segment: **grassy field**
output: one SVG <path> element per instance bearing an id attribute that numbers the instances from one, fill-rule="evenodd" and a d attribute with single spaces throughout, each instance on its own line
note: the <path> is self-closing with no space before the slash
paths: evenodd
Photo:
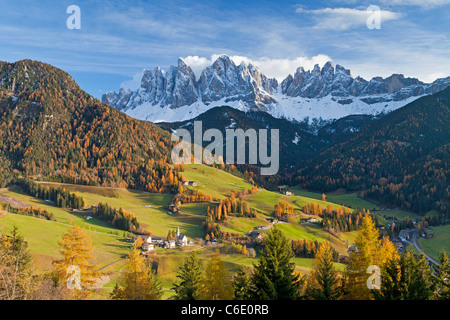
<path id="1" fill-rule="evenodd" d="M 16 199 L 24 203 L 45 209 L 53 213 L 57 221 L 53 222 L 26 216 L 8 215 L 0 218 L 0 228 L 6 231 L 16 224 L 29 243 L 36 263 L 41 269 L 50 268 L 52 259 L 59 256 L 57 242 L 71 227 L 75 223 L 87 229 L 93 237 L 97 255 L 96 263 L 101 267 L 125 257 L 129 251 L 129 243 L 124 242 L 122 238 L 125 232 L 114 228 L 111 224 L 97 219 L 85 220 L 89 213 L 73 212 L 68 209 L 56 208 L 52 203 L 34 198 L 24 194 L 18 186 L 7 189 L 0 189 L 0 194 Z M 124 189 L 41 182 L 52 186 L 61 187 L 78 194 L 84 198 L 89 207 L 101 202 L 134 214 L 142 227 L 156 235 L 165 237 L 169 230 L 174 230 L 179 227 L 180 231 L 192 239 L 203 237 L 202 224 L 205 220 L 207 207 L 217 205 L 213 203 L 198 203 L 184 204 L 179 212 L 171 215 L 166 208 L 174 195 L 164 194 L 154 194 L 141 191 Z M 244 234 L 257 227 L 270 224 L 265 218 L 272 217 L 275 204 L 283 200 L 294 206 L 294 216 L 286 223 L 281 223 L 276 226 L 291 239 L 308 239 L 320 241 L 330 241 L 333 247 L 341 254 L 346 254 L 346 240 L 351 245 L 356 233 L 344 233 L 338 238 L 329 234 L 316 224 L 299 224 L 300 219 L 305 215 L 300 211 L 305 204 L 315 202 L 325 207 L 331 205 L 336 208 L 342 205 L 332 203 L 330 196 L 325 203 L 321 199 L 321 195 L 295 190 L 296 195 L 288 196 L 262 189 L 260 192 L 246 196 L 244 200 L 257 210 L 258 218 L 233 217 L 221 226 L 223 231 Z M 230 195 L 231 191 L 248 189 L 252 186 L 244 180 L 223 171 L 202 165 L 185 165 L 184 178 L 198 182 L 197 189 L 222 199 Z M 158 275 L 163 283 L 165 299 L 174 294 L 172 288 L 177 272 L 189 254 L 186 250 L 174 249 L 157 249 L 155 258 L 158 266 Z M 115 284 L 121 281 L 122 270 L 127 261 L 120 261 L 102 269 L 102 273 L 110 277 L 106 287 L 95 294 L 99 298 L 107 298 Z M 240 255 L 221 254 L 231 277 L 242 266 L 252 266 L 258 259 Z M 304 258 L 295 258 L 296 270 L 305 274 L 309 273 L 313 260 Z M 205 265 L 215 249 L 207 247 L 198 249 L 201 263 Z M 357 201 L 365 201 L 352 195 L 340 195 L 346 201 L 336 201 L 353 208 Z M 335 264 L 339 269 L 343 269 L 343 265 Z"/>
<path id="2" fill-rule="evenodd" d="M 412 212 L 407 211 L 399 209 L 391 209 L 389 210 L 379 210 L 375 212 L 373 212 L 381 217 L 385 216 L 388 217 L 394 217 L 401 221 L 402 220 L 404 220 L 407 216 L 411 219 L 419 219 L 422 217 Z"/>
<path id="3" fill-rule="evenodd" d="M 203 233 L 201 227 L 202 223 L 206 218 L 200 214 L 203 207 L 206 212 L 207 205 L 203 203 L 190 206 L 186 205 L 186 211 L 183 206 L 183 211 L 172 216 L 168 211 L 168 205 L 174 195 L 159 194 L 149 193 L 141 191 L 124 189 L 114 189 L 112 193 L 103 194 L 103 188 L 99 187 L 89 187 L 79 188 L 80 186 L 65 184 L 64 185 L 54 184 L 72 191 L 75 191 L 84 198 L 88 205 L 94 205 L 100 203 L 106 203 L 111 206 L 117 208 L 122 208 L 126 211 L 134 214 L 141 226 L 143 228 L 158 236 L 166 236 L 169 230 L 173 230 L 179 227 L 181 232 L 191 238 L 202 237 Z"/>
<path id="4" fill-rule="evenodd" d="M 326 198 L 327 202 L 329 202 L 342 205 L 352 209 L 363 208 L 371 210 L 375 209 L 379 209 L 379 207 L 371 202 L 358 197 L 356 193 L 348 193 L 342 190 L 338 190 L 334 192 L 326 193 Z M 302 196 L 318 200 L 322 200 L 322 193 L 313 192 L 298 188 L 294 187 L 290 188 L 290 189 L 295 195 Z"/>
<path id="5" fill-rule="evenodd" d="M 445 225 L 443 226 L 433 227 L 431 232 L 434 236 L 430 239 L 420 238 L 419 243 L 420 248 L 427 254 L 438 261 L 439 253 L 443 248 L 449 255 L 450 251 L 450 225 Z"/>
<path id="6" fill-rule="evenodd" d="M 288 238 L 293 239 L 307 239 L 320 242 L 326 241 L 330 242 L 331 246 L 335 248 L 338 253 L 346 255 L 347 251 L 346 243 L 342 240 L 331 234 L 323 230 L 319 225 L 315 224 L 307 223 L 303 224 L 295 223 L 282 223 L 275 226 L 282 231 Z"/>
<path id="7" fill-rule="evenodd" d="M 273 217 L 273 212 L 275 204 L 281 201 L 286 201 L 294 207 L 294 214 L 299 214 L 304 205 L 314 202 L 324 207 L 331 205 L 335 208 L 341 207 L 343 206 L 328 202 L 304 196 L 299 196 L 295 195 L 291 196 L 287 196 L 280 193 L 270 191 L 266 190 L 262 190 L 261 192 L 252 195 L 246 196 L 245 201 L 253 208 L 257 209 L 257 211 L 268 217 Z"/>
<path id="8" fill-rule="evenodd" d="M 58 242 L 61 238 L 63 234 L 68 232 L 73 227 L 70 225 L 27 216 L 9 214 L 0 218 L 0 228 L 3 233 L 8 233 L 14 226 L 18 226 L 20 232 L 28 243 L 34 259 L 34 263 L 38 271 L 51 268 L 51 260 L 60 257 L 58 250 Z M 100 267 L 124 257 L 127 253 L 129 249 L 129 244 L 123 241 L 122 237 L 117 236 L 110 234 L 87 230 L 93 240 L 93 244 L 95 248 L 95 262 Z"/>
<path id="9" fill-rule="evenodd" d="M 53 213 L 56 221 L 65 224 L 75 223 L 84 228 L 94 231 L 119 235 L 123 235 L 123 232 L 115 228 L 110 224 L 99 219 L 95 219 L 85 220 L 84 214 L 78 213 L 74 213 L 70 210 L 56 207 L 49 202 L 32 197 L 25 194 L 22 191 L 19 187 L 13 187 L 6 189 L 1 189 L 0 194 L 16 199 L 29 205 L 41 208 Z"/>
<path id="10" fill-rule="evenodd" d="M 266 219 L 262 218 L 253 218 L 235 217 L 231 217 L 231 219 L 225 223 L 221 224 L 221 229 L 224 231 L 234 233 L 245 234 L 252 230 L 253 230 L 254 227 L 260 226 L 269 225 L 269 223 Z"/>
<path id="11" fill-rule="evenodd" d="M 184 166 L 184 171 L 182 174 L 186 180 L 195 181 L 199 184 L 197 187 L 190 187 L 219 198 L 224 198 L 230 195 L 230 193 L 236 190 L 251 189 L 251 184 L 241 178 L 237 177 L 222 170 L 199 164 L 189 164 Z"/>
<path id="12" fill-rule="evenodd" d="M 395 217 L 400 220 L 403 220 L 407 215 L 412 219 L 420 218 L 417 214 L 407 211 L 399 209 L 388 209 L 381 207 L 377 204 L 361 198 L 355 193 L 348 193 L 341 189 L 333 192 L 326 193 L 326 197 L 327 201 L 337 204 L 340 204 L 353 209 L 361 208 L 362 209 L 364 208 L 381 217 L 386 216 L 390 216 Z M 322 193 L 313 192 L 309 191 L 299 188 L 294 187 L 290 189 L 294 194 L 311 198 L 321 200 L 322 198 Z"/>
<path id="13" fill-rule="evenodd" d="M 354 245 L 356 237 L 358 233 L 357 231 L 354 231 L 350 232 L 343 233 L 340 235 L 340 239 L 345 242 L 347 243 L 348 241 L 349 246 L 350 246 Z"/>

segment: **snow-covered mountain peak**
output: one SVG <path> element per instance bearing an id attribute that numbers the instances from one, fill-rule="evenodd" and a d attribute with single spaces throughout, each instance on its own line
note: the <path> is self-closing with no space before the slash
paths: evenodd
<path id="1" fill-rule="evenodd" d="M 134 89 L 123 87 L 116 93 L 111 91 L 102 96 L 102 101 L 136 118 L 153 121 L 177 121 L 191 119 L 213 107 L 226 105 L 243 110 L 258 110 L 268 112 L 274 116 L 301 121 L 308 119 L 309 121 L 338 119 L 353 114 L 377 114 L 390 112 L 421 96 L 443 90 L 450 85 L 450 77 L 437 80 L 430 84 L 426 84 L 414 78 L 407 78 L 401 74 L 394 74 L 387 78 L 375 77 L 368 81 L 358 76 L 354 79 L 350 70 L 338 64 L 334 65 L 331 61 L 326 62 L 321 69 L 317 63 L 311 70 L 306 70 L 300 65 L 293 75 L 288 75 L 279 85 L 277 80 L 268 78 L 254 65 L 242 62 L 237 66 L 228 55 L 221 55 L 209 66 L 202 70 L 197 79 L 191 67 L 180 57 L 176 66 L 170 66 L 166 72 L 159 67 L 143 70 L 139 89 Z"/>

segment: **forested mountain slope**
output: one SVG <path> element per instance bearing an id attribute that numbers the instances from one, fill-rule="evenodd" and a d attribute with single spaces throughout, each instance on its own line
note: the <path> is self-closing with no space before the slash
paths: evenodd
<path id="1" fill-rule="evenodd" d="M 68 74 L 47 64 L 29 60 L 25 60 L 14 63 L 0 62 L 0 161 L 2 165 L 1 177 L 4 185 L 10 178 L 12 169 L 23 174 L 72 183 L 129 187 L 133 187 L 157 191 L 167 191 L 170 187 L 167 182 L 161 180 L 162 176 L 173 174 L 167 164 L 170 159 L 171 142 L 169 134 L 151 123 L 136 120 L 95 99 L 83 91 Z"/>
<path id="2" fill-rule="evenodd" d="M 343 187 L 349 190 L 364 190 L 363 195 L 421 213 L 434 209 L 442 213 L 449 213 L 449 199 L 450 171 L 448 166 L 450 158 L 450 88 L 432 95 L 421 98 L 373 122 L 365 129 L 348 140 L 330 147 L 308 161 L 307 165 L 298 171 L 300 185 L 306 188 L 328 191 Z"/>

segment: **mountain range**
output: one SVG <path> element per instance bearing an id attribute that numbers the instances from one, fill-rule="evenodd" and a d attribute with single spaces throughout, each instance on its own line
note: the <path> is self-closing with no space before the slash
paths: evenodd
<path id="1" fill-rule="evenodd" d="M 330 60 L 322 68 L 316 64 L 312 70 L 305 71 L 303 67 L 299 67 L 293 75 L 288 75 L 280 84 L 276 79 L 267 77 L 255 66 L 242 62 L 237 66 L 230 57 L 223 55 L 202 71 L 198 79 L 190 67 L 180 57 L 177 66 L 171 66 L 167 72 L 158 67 L 151 70 L 144 70 L 140 86 L 136 91 L 123 86 L 118 93 L 112 91 L 103 95 L 102 101 L 135 118 L 155 122 L 174 122 L 192 119 L 212 108 L 225 105 L 244 111 L 264 111 L 277 118 L 283 118 L 302 122 L 326 124 L 349 115 L 375 115 L 386 114 L 403 106 L 422 96 L 432 94 L 450 86 L 450 77 L 438 79 L 431 83 L 424 83 L 415 78 L 407 78 L 400 74 L 394 74 L 386 78 L 375 77 L 368 81 L 360 77 L 353 77 L 350 71 L 339 64 L 335 66 Z"/>
<path id="2" fill-rule="evenodd" d="M 314 132 L 307 123 L 276 118 L 256 107 L 244 112 L 231 107 L 215 107 L 194 118 L 203 121 L 203 129 L 213 128 L 274 128 L 280 130 L 280 173 L 274 176 L 258 177 L 258 168 L 244 167 L 239 169 L 244 174 L 250 174 L 253 180 L 268 187 L 283 184 L 298 185 L 303 188 L 325 192 L 343 188 L 349 191 L 358 191 L 363 197 L 423 214 L 432 210 L 450 215 L 450 139 L 450 87 L 441 91 L 420 97 L 414 101 L 385 115 L 350 115 L 322 126 Z M 178 169 L 169 163 L 173 143 L 170 138 L 170 131 L 179 127 L 192 128 L 192 120 L 176 123 L 160 123 L 156 125 L 147 121 L 139 121 L 97 100 L 82 90 L 66 72 L 44 63 L 28 60 L 12 63 L 0 62 L 0 185 L 4 186 L 19 176 L 79 184 L 126 187 L 154 192 L 174 192 L 179 184 Z M 261 76 L 260 81 L 270 88 L 274 85 L 274 81 Z M 433 85 L 415 84 L 429 91 Z M 210 90 L 209 99 L 217 99 Z M 171 99 L 174 103 L 186 95 Z M 182 86 L 177 89 L 180 93 L 184 90 Z M 294 82 L 284 87 L 292 87 Z"/>

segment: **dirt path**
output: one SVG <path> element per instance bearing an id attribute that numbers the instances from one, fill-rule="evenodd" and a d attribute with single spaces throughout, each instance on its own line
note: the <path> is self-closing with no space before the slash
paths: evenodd
<path id="1" fill-rule="evenodd" d="M 114 261 L 96 270 L 96 272 L 97 272 L 108 267 L 109 266 L 119 262 L 128 259 L 126 258 L 121 258 L 121 259 Z"/>
<path id="2" fill-rule="evenodd" d="M 28 204 L 11 197 L 0 193 L 0 202 L 7 203 L 11 205 L 11 206 L 15 208 L 22 207 L 30 207 L 32 206 Z M 0 191 L 1 193 L 1 189 Z"/>
<path id="3" fill-rule="evenodd" d="M 7 211 L 1 210 L 0 211 L 0 218 L 9 214 Z"/>

